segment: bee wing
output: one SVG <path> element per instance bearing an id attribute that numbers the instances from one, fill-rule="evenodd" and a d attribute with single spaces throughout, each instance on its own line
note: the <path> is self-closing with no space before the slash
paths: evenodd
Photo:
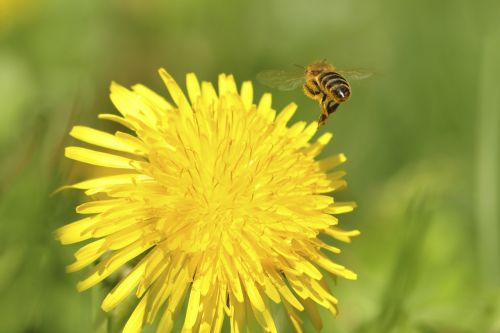
<path id="1" fill-rule="evenodd" d="M 277 88 L 277 89 L 286 91 L 295 89 L 305 82 L 304 77 L 304 73 L 301 71 L 270 70 L 265 70 L 257 74 L 257 80 L 261 83 L 272 88 Z"/>
<path id="2" fill-rule="evenodd" d="M 347 79 L 354 80 L 360 80 L 368 78 L 373 75 L 373 72 L 366 70 L 362 69 L 359 69 L 355 70 L 338 70 L 337 72 L 343 76 Z"/>

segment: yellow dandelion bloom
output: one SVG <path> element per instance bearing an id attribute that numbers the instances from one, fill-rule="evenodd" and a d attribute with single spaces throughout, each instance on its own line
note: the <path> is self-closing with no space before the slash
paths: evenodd
<path id="1" fill-rule="evenodd" d="M 317 304 L 335 314 L 337 301 L 325 281 L 325 274 L 357 279 L 353 272 L 332 261 L 326 253 L 340 253 L 339 249 L 318 238 L 321 234 L 346 242 L 360 232 L 337 229 L 338 219 L 332 215 L 351 211 L 356 204 L 349 202 L 335 202 L 330 193 L 345 187 L 344 172 L 331 170 L 346 160 L 342 153 L 318 161 L 317 157 L 333 135 L 327 133 L 310 143 L 318 124 L 301 122 L 286 126 L 296 109 L 296 104 L 287 105 L 278 115 L 271 107 L 271 94 L 264 94 L 256 105 L 253 101 L 252 82 L 244 82 L 239 91 L 233 77 L 221 74 L 218 79 L 218 92 L 210 82 L 200 83 L 194 74 L 187 74 L 187 97 L 169 74 L 163 69 L 159 72 L 174 102 L 169 102 L 143 85 L 135 85 L 130 90 L 115 83 L 111 85 L 111 100 L 122 115 L 100 114 L 99 118 L 113 121 L 125 126 L 136 135 L 119 132 L 111 134 L 83 126 L 73 126 L 70 136 L 107 151 L 78 147 L 66 147 L 65 156 L 80 162 L 118 170 L 115 175 L 92 179 L 69 186 L 83 191 L 90 199 L 76 208 L 77 213 L 87 216 L 57 230 L 57 238 L 64 244 L 88 241 L 75 254 L 75 261 L 68 266 L 68 271 L 75 271 L 99 261 L 76 287 L 81 291 L 96 285 L 135 258 L 140 259 L 104 299 L 101 306 L 104 311 L 110 311 L 133 292 L 140 299 L 124 328 L 123 332 L 140 332 L 142 327 L 159 316 L 158 332 L 170 332 L 175 321 L 183 321 L 183 332 L 220 332 L 225 319 L 232 332 L 245 332 L 248 321 L 255 320 L 267 332 L 276 332 L 277 328 L 270 309 L 271 302 L 282 305 L 295 329 L 302 332 L 302 311 L 318 329 L 322 326 Z M 184 304 L 186 311 L 184 315 L 178 313 Z"/>

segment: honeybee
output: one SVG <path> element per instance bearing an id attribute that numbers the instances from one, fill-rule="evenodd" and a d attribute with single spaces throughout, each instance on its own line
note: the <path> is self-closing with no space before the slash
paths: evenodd
<path id="1" fill-rule="evenodd" d="M 336 70 L 334 66 L 324 60 L 307 65 L 307 66 L 301 70 L 294 71 L 274 70 L 268 70 L 261 72 L 257 75 L 257 79 L 262 83 L 270 87 L 282 90 L 292 90 L 302 85 L 304 94 L 308 97 L 319 102 L 321 109 L 321 114 L 318 120 L 318 127 L 324 124 L 329 115 L 335 112 L 341 103 L 346 102 L 350 97 L 352 93 L 352 89 L 346 78 L 357 80 L 366 78 L 372 75 L 370 72 L 362 71 L 344 71 Z"/>

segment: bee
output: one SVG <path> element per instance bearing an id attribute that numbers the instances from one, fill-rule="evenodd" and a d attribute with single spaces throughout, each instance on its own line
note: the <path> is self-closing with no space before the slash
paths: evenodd
<path id="1" fill-rule="evenodd" d="M 324 124 L 329 115 L 335 112 L 341 104 L 347 101 L 352 94 L 352 89 L 346 78 L 357 80 L 369 77 L 371 73 L 364 71 L 342 71 L 338 70 L 332 65 L 324 60 L 310 64 L 298 71 L 268 70 L 261 72 L 257 75 L 257 79 L 262 83 L 270 87 L 282 90 L 292 90 L 302 85 L 304 94 L 308 97 L 319 102 L 321 109 L 321 113 L 318 122 L 318 127 Z"/>

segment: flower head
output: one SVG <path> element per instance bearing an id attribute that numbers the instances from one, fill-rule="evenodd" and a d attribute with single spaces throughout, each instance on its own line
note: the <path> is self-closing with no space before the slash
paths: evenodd
<path id="1" fill-rule="evenodd" d="M 333 135 L 328 133 L 309 143 L 317 129 L 317 123 L 298 122 L 289 127 L 287 123 L 295 112 L 297 105 L 289 104 L 277 115 L 271 107 L 271 94 L 264 94 L 256 106 L 253 102 L 252 82 L 244 82 L 239 92 L 232 76 L 219 75 L 218 94 L 210 82 L 199 82 L 194 74 L 187 74 L 187 98 L 166 70 L 159 70 L 172 99 L 170 103 L 143 85 L 136 85 L 130 90 L 115 83 L 111 84 L 111 100 L 122 115 L 100 114 L 99 118 L 118 122 L 136 135 L 119 132 L 111 134 L 87 127 L 75 126 L 70 134 L 78 140 L 109 150 L 107 152 L 79 147 L 67 147 L 65 153 L 68 158 L 85 163 L 119 170 L 115 175 L 87 180 L 70 186 L 84 191 L 91 199 L 76 208 L 77 213 L 89 216 L 57 229 L 57 237 L 63 244 L 90 241 L 75 253 L 76 261 L 68 266 L 68 271 L 76 271 L 100 259 L 88 276 L 76 285 L 80 291 L 94 286 L 135 258 L 141 259 L 102 301 L 102 310 L 110 311 L 133 291 L 140 300 L 125 326 L 124 332 L 137 332 L 160 316 L 158 332 L 169 332 L 183 303 L 187 304 L 183 325 L 185 332 L 219 332 L 227 316 L 232 332 L 243 332 L 247 321 L 255 319 L 267 332 L 277 332 L 270 308 L 271 302 L 282 304 L 297 332 L 301 330 L 300 312 L 305 311 L 317 328 L 322 326 L 316 307 L 317 303 L 335 314 L 337 301 L 325 281 L 326 273 L 355 280 L 354 273 L 329 259 L 325 252 L 340 253 L 339 249 L 318 238 L 322 234 L 347 242 L 359 231 L 344 231 L 337 228 L 338 219 L 332 215 L 351 211 L 355 203 L 334 201 L 329 194 L 346 186 L 342 171 L 330 172 L 346 158 L 341 154 L 317 161 L 317 157 Z"/>

